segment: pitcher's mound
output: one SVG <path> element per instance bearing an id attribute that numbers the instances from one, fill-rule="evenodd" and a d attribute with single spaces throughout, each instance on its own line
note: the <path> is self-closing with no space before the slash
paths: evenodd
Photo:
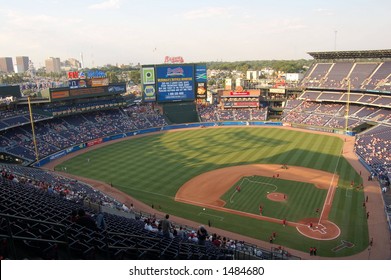
<path id="1" fill-rule="evenodd" d="M 270 200 L 278 202 L 282 202 L 287 200 L 288 196 L 285 194 L 283 193 L 274 192 L 267 194 L 267 198 Z"/>

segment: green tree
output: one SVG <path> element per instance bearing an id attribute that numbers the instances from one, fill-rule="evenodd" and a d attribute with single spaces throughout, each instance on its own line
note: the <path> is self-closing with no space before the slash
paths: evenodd
<path id="1" fill-rule="evenodd" d="M 136 85 L 141 83 L 141 74 L 140 70 L 131 70 L 129 73 L 129 78 L 135 85 L 136 83 Z"/>
<path id="2" fill-rule="evenodd" d="M 106 73 L 107 76 L 109 80 L 109 83 L 117 83 L 119 82 L 119 78 L 117 76 L 115 72 L 112 72 L 110 71 Z"/>

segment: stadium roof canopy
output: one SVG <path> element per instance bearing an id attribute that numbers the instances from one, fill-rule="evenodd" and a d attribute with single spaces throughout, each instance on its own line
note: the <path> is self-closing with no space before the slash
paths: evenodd
<path id="1" fill-rule="evenodd" d="M 315 59 L 374 59 L 391 58 L 391 49 L 387 49 L 383 50 L 374 50 L 352 51 L 337 51 L 315 52 L 308 52 L 308 54 L 312 56 Z"/>

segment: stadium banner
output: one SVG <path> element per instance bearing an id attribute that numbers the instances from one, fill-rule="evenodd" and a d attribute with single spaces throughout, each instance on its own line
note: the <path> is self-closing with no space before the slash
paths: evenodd
<path id="1" fill-rule="evenodd" d="M 206 65 L 195 65 L 195 81 L 198 82 L 202 82 L 206 83 L 207 81 L 207 70 Z"/>
<path id="2" fill-rule="evenodd" d="M 245 91 L 235 92 L 231 91 L 230 94 L 230 95 L 237 96 L 246 96 L 250 95 L 250 92 L 249 91 Z"/>
<path id="3" fill-rule="evenodd" d="M 93 88 L 70 89 L 70 96 L 75 96 L 92 95 L 101 95 L 107 92 L 107 87 L 97 87 Z"/>
<path id="4" fill-rule="evenodd" d="M 205 82 L 196 82 L 196 95 L 197 99 L 206 99 L 207 97 L 207 83 Z"/>
<path id="5" fill-rule="evenodd" d="M 194 69 L 193 65 L 165 65 L 163 66 L 156 66 L 157 86 L 157 101 L 161 102 L 182 101 L 192 101 L 195 99 L 194 78 Z"/>
<path id="6" fill-rule="evenodd" d="M 109 85 L 108 88 L 108 92 L 114 94 L 118 94 L 125 93 L 126 91 L 126 84 L 116 84 L 114 85 Z"/>
<path id="7" fill-rule="evenodd" d="M 285 88 L 270 88 L 269 92 L 272 93 L 274 93 L 285 94 L 285 90 L 286 92 Z"/>
<path id="8" fill-rule="evenodd" d="M 69 83 L 69 87 L 70 89 L 81 88 L 87 87 L 87 84 L 85 80 L 71 80 L 67 83 Z"/>
<path id="9" fill-rule="evenodd" d="M 121 133 L 123 134 L 119 134 L 107 137 L 103 139 L 103 142 L 114 140 L 123 138 L 127 136 L 125 133 Z"/>
<path id="10" fill-rule="evenodd" d="M 155 102 L 156 100 L 156 92 L 155 85 L 145 85 L 143 88 L 143 95 L 142 95 L 144 103 L 145 102 Z"/>
<path id="11" fill-rule="evenodd" d="M 155 83 L 155 72 L 154 67 L 144 67 L 146 68 L 142 68 L 142 84 L 145 85 L 154 85 Z"/>
<path id="12" fill-rule="evenodd" d="M 58 153 L 56 153 L 54 154 L 49 157 L 50 159 L 50 161 L 57 159 L 66 155 L 67 153 L 66 151 L 62 151 Z"/>
<path id="13" fill-rule="evenodd" d="M 76 146 L 66 149 L 66 153 L 68 154 L 82 149 L 85 148 L 85 144 L 83 142 L 83 144 Z"/>
<path id="14" fill-rule="evenodd" d="M 62 90 L 60 91 L 51 91 L 51 99 L 58 99 L 65 98 L 69 97 L 70 93 L 69 94 L 69 90 Z"/>
<path id="15" fill-rule="evenodd" d="M 89 147 L 100 144 L 104 141 L 103 140 L 102 138 L 98 138 L 98 139 L 93 140 L 86 143 L 86 146 Z"/>
<path id="16" fill-rule="evenodd" d="M 259 106 L 259 102 L 249 101 L 240 101 L 236 102 L 224 102 L 224 107 L 247 107 L 258 108 Z"/>
<path id="17" fill-rule="evenodd" d="M 91 78 L 93 79 L 88 79 L 86 80 L 89 87 L 100 87 L 109 85 L 109 79 L 107 78 Z"/>
<path id="18" fill-rule="evenodd" d="M 32 165 L 35 167 L 40 167 L 52 161 L 50 159 L 49 157 L 45 157 L 47 158 L 42 159 L 37 162 L 36 162 Z"/>

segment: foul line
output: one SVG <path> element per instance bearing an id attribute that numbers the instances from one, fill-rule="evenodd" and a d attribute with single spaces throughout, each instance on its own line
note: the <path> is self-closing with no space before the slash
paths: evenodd
<path id="1" fill-rule="evenodd" d="M 202 212 L 200 212 L 199 211 L 198 216 L 205 215 L 218 218 L 221 222 L 222 221 L 224 220 L 224 217 L 210 214 Z"/>
<path id="2" fill-rule="evenodd" d="M 321 222 L 324 211 L 326 207 L 326 205 L 328 205 L 332 203 L 332 200 L 334 192 L 335 187 L 332 187 L 334 180 L 337 168 L 338 168 L 339 162 L 342 155 L 343 149 L 343 147 L 342 147 L 336 164 L 331 181 L 330 182 L 329 188 L 327 193 L 325 202 L 323 206 L 321 214 L 320 213 L 318 224 L 322 225 Z"/>

